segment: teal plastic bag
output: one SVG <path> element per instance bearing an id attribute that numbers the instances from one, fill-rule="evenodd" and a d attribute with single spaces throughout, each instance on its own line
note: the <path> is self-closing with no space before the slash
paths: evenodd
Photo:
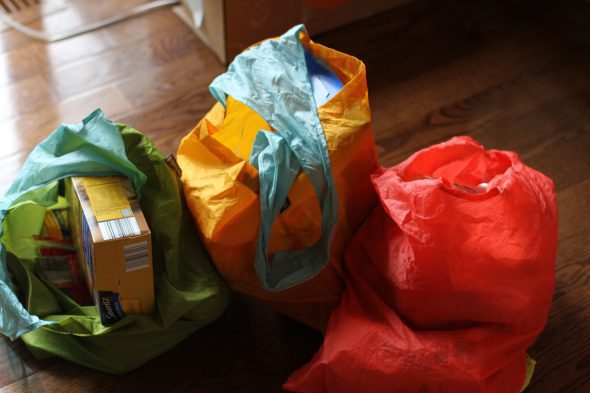
<path id="1" fill-rule="evenodd" d="M 115 125 L 98 110 L 76 125 L 62 125 L 33 151 L 0 204 L 0 333 L 14 339 L 21 337 L 29 349 L 38 357 L 59 356 L 88 367 L 112 373 L 123 373 L 137 367 L 173 346 L 196 330 L 217 318 L 223 311 L 229 299 L 229 291 L 217 274 L 200 242 L 197 231 L 184 202 L 178 178 L 165 162 L 162 154 L 145 135 L 125 125 Z M 58 180 L 71 176 L 126 175 L 134 185 L 144 214 L 151 228 L 157 312 L 152 315 L 128 315 L 112 326 L 104 327 L 94 306 L 80 306 L 37 274 L 34 261 L 13 254 L 19 247 L 10 247 L 10 232 L 14 227 L 11 215 L 17 216 L 19 210 L 35 205 L 50 206 L 56 203 L 58 194 Z"/>
<path id="2" fill-rule="evenodd" d="M 306 281 L 320 272 L 329 261 L 329 247 L 334 228 L 338 219 L 338 198 L 331 167 L 327 144 L 317 110 L 316 101 L 306 62 L 306 53 L 299 35 L 307 35 L 304 25 L 297 25 L 276 40 L 269 40 L 252 47 L 235 58 L 227 72 L 216 78 L 210 86 L 211 94 L 225 106 L 229 95 L 251 108 L 264 118 L 277 132 L 261 131 L 257 134 L 251 153 L 250 162 L 259 172 L 261 220 L 256 252 L 255 269 L 263 287 L 270 291 L 279 291 Z M 307 249 L 277 252 L 270 262 L 267 248 L 273 223 L 285 204 L 290 190 L 296 177 L 302 169 L 309 178 L 317 196 L 322 215 L 322 233 L 320 239 Z"/>

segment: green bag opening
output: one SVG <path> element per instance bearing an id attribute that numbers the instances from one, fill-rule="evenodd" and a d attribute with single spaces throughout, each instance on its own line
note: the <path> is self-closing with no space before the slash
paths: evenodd
<path id="1" fill-rule="evenodd" d="M 184 201 L 181 186 L 176 174 L 166 163 L 163 155 L 145 135 L 127 125 L 114 125 L 98 109 L 77 125 L 62 125 L 32 152 L 16 180 L 0 204 L 0 241 L 0 296 L 3 300 L 0 312 L 0 332 L 13 339 L 20 337 L 37 358 L 58 356 L 94 369 L 116 374 L 128 372 L 169 349 L 198 329 L 216 319 L 223 311 L 229 299 L 229 290 L 218 275 L 201 243 L 196 229 Z M 151 229 L 156 303 L 156 312 L 152 315 L 128 315 L 112 326 L 103 326 L 95 306 L 80 306 L 36 272 L 34 256 L 29 245 L 19 236 L 34 227 L 34 218 L 44 214 L 45 208 L 58 202 L 59 181 L 66 176 L 125 174 L 133 183 L 140 198 L 140 205 Z M 25 226 L 23 218 L 28 218 Z"/>

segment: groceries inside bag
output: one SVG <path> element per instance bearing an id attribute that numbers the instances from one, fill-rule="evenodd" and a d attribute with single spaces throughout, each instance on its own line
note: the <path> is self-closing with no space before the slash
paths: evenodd
<path id="1" fill-rule="evenodd" d="M 357 59 L 311 41 L 303 26 L 297 26 L 278 38 L 265 41 L 250 48 L 237 57 L 226 72 L 211 84 L 210 90 L 218 102 L 181 142 L 178 153 L 186 199 L 207 249 L 218 270 L 232 288 L 262 301 L 282 313 L 320 330 L 325 329 L 329 315 L 339 302 L 343 290 L 342 265 L 344 248 L 377 201 L 369 176 L 378 166 L 370 115 L 364 65 Z"/>
<path id="2" fill-rule="evenodd" d="M 526 351 L 545 327 L 555 285 L 555 264 L 557 244 L 557 213 L 553 182 L 545 176 L 525 165 L 514 152 L 486 150 L 470 137 L 457 137 L 448 141 L 419 151 L 405 161 L 374 176 L 373 183 L 380 201 L 346 250 L 347 287 L 342 302 L 331 317 L 322 347 L 310 362 L 292 375 L 284 387 L 289 391 L 345 393 L 364 392 L 421 391 L 518 393 L 529 381 L 534 363 L 527 359 Z"/>
<path id="3" fill-rule="evenodd" d="M 0 308 L 0 333 L 12 339 L 21 338 L 29 350 L 38 358 L 58 356 L 88 367 L 115 374 L 128 372 L 169 349 L 200 328 L 216 319 L 223 311 L 229 299 L 228 289 L 218 275 L 200 241 L 197 230 L 182 197 L 180 180 L 163 155 L 146 136 L 129 126 L 113 124 L 98 109 L 78 124 L 63 124 L 33 150 L 16 179 L 0 203 L 0 296 L 3 302 Z M 90 281 L 93 300 L 85 281 Z M 73 176 L 74 188 L 66 185 Z M 76 252 L 76 238 L 81 253 Z M 82 280 L 83 270 L 89 277 Z M 82 194 L 83 203 L 77 205 Z"/>

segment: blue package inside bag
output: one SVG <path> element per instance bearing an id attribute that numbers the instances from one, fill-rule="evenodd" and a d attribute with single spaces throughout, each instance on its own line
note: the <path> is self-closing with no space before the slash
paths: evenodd
<path id="1" fill-rule="evenodd" d="M 262 286 L 268 291 L 280 291 L 309 279 L 319 273 L 329 260 L 329 246 L 331 237 L 338 218 L 338 197 L 332 173 L 327 143 L 316 107 L 326 102 L 343 88 L 343 84 L 321 60 L 307 54 L 301 38 L 309 36 L 303 25 L 298 25 L 277 39 L 265 41 L 248 49 L 234 59 L 227 72 L 216 78 L 210 86 L 211 94 L 225 107 L 228 95 L 248 106 L 268 122 L 277 132 L 262 130 L 258 132 L 253 145 L 249 162 L 259 171 L 260 199 L 261 220 L 254 266 Z M 273 223 L 285 204 L 290 189 L 300 171 L 304 171 L 315 191 L 322 214 L 322 236 L 311 246 L 301 250 L 281 250 L 270 256 L 267 248 Z"/>
<path id="2" fill-rule="evenodd" d="M 327 102 L 343 88 L 343 84 L 337 76 L 331 71 L 327 65 L 320 64 L 311 53 L 305 50 L 305 59 L 316 105 L 318 107 Z"/>

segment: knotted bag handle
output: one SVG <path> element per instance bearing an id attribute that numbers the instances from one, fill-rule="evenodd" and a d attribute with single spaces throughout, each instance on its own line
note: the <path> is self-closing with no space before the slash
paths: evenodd
<path id="1" fill-rule="evenodd" d="M 338 204 L 336 189 L 332 175 L 327 144 L 317 110 L 306 62 L 302 39 L 309 39 L 304 25 L 298 25 L 276 40 L 268 40 L 240 54 L 230 65 L 227 72 L 215 79 L 210 87 L 212 95 L 225 106 L 227 97 L 230 96 L 246 105 L 263 117 L 277 132 L 260 130 L 255 139 L 250 161 L 259 171 L 261 222 L 257 243 L 255 269 L 263 287 L 270 291 L 279 291 L 306 281 L 319 273 L 328 262 L 330 239 L 337 220 Z M 301 169 L 309 178 L 317 196 L 322 216 L 322 233 L 320 239 L 309 248 L 293 251 L 279 251 L 269 260 L 268 247 L 273 223 L 284 205 L 295 178 Z"/>

